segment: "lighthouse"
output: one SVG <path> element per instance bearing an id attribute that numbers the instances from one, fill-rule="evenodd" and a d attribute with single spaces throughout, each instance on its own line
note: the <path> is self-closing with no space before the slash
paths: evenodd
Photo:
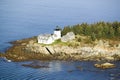
<path id="1" fill-rule="evenodd" d="M 54 30 L 54 34 L 55 38 L 54 36 L 55 39 L 60 39 L 61 37 L 61 29 L 57 26 Z"/>
<path id="2" fill-rule="evenodd" d="M 42 34 L 38 35 L 37 40 L 38 38 L 38 43 L 49 44 L 53 43 L 55 40 L 60 39 L 61 39 L 61 29 L 58 27 L 57 26 L 54 30 L 53 34 Z"/>

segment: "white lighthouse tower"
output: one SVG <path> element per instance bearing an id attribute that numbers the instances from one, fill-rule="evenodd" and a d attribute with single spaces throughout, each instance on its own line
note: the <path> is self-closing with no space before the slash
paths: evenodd
<path id="1" fill-rule="evenodd" d="M 56 39 L 60 39 L 61 37 L 61 29 L 57 26 L 54 30 L 54 38 Z"/>

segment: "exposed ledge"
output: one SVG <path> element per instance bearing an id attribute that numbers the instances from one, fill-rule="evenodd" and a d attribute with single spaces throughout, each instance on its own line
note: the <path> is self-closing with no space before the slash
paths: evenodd
<path id="1" fill-rule="evenodd" d="M 6 51 L 6 54 L 3 54 L 0 56 L 5 57 L 13 61 L 19 61 L 32 60 L 36 60 L 34 59 L 39 60 L 88 60 L 95 61 L 108 60 L 106 61 L 120 60 L 120 48 L 118 47 L 110 48 L 112 47 L 107 47 L 107 45 L 105 44 L 100 45 L 99 42 L 97 45 L 91 46 L 80 46 L 74 47 L 66 45 L 61 45 L 57 44 L 51 45 L 43 45 L 36 43 L 37 41 L 36 42 L 36 37 L 31 37 L 33 38 L 22 39 L 24 40 L 19 40 L 12 42 L 10 42 L 14 45 Z"/>

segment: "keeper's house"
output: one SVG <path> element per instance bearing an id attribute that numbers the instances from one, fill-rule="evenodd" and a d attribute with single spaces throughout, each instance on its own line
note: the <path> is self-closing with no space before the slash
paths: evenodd
<path id="1" fill-rule="evenodd" d="M 49 44 L 53 43 L 55 40 L 60 39 L 61 39 L 61 29 L 58 27 L 57 26 L 55 30 L 54 28 L 54 33 L 52 34 L 41 34 L 37 37 L 38 39 L 38 43 Z"/>

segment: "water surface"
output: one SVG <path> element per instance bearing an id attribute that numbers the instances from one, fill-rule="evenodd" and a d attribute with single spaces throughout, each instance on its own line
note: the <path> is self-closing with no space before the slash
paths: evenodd
<path id="1" fill-rule="evenodd" d="M 76 62 L 68 61 L 70 62 L 66 61 L 52 61 L 42 62 L 42 61 L 40 62 L 46 64 L 50 67 L 48 68 L 40 68 L 36 69 L 27 67 L 20 66 L 23 64 L 28 64 L 31 62 L 13 62 L 9 63 L 9 62 L 2 61 L 2 60 L 1 58 L 0 65 L 0 80 L 120 80 L 120 67 L 119 69 L 120 65 L 119 66 L 120 62 L 115 62 L 115 63 L 117 66 L 117 68 L 109 69 L 106 70 L 98 69 L 93 66 L 95 62 Z"/>

